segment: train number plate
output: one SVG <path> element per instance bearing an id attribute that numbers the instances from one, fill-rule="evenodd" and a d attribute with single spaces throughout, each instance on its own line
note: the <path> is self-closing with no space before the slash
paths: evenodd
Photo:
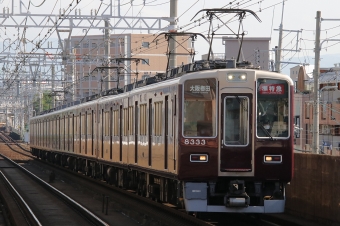
<path id="1" fill-rule="evenodd" d="M 184 139 L 184 144 L 187 145 L 206 145 L 206 140 L 204 139 Z"/>

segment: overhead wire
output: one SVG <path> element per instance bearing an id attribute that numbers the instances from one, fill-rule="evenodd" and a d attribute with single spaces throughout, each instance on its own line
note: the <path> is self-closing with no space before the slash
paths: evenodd
<path id="1" fill-rule="evenodd" d="M 37 45 L 43 44 L 47 41 L 45 40 L 44 42 L 43 40 L 48 38 L 53 34 L 51 33 L 50 32 L 54 29 L 49 29 L 47 33 L 43 39 L 39 41 Z M 16 67 L 15 70 L 13 74 L 17 73 L 22 66 L 23 66 L 22 63 L 24 62 L 27 57 L 28 56 L 22 57 L 25 59 L 22 59 L 17 65 L 16 63 Z M 7 89 L 5 89 L 1 94 L 0 92 L 0 96 L 4 94 L 4 92 L 5 92 L 9 89 L 12 84 L 13 84 L 14 80 L 13 80 L 10 84 Z M 30 54 L 38 50 L 39 48 L 40 50 L 39 46 L 37 49 L 36 47 L 31 50 Z M 72 0 L 71 4 L 69 4 L 68 10 L 71 7 L 74 1 L 75 0 Z M 67 14 L 69 15 L 72 10 L 69 10 L 71 11 Z M 55 21 L 56 26 L 58 25 L 57 21 L 56 23 Z M 80 2 L 79 0 L 76 5 Z M 61 19 L 60 17 L 58 20 Z M 63 20 L 62 18 L 61 22 Z M 73 9 L 75 8 L 74 6 Z M 49 34 L 49 37 L 48 35 Z"/>

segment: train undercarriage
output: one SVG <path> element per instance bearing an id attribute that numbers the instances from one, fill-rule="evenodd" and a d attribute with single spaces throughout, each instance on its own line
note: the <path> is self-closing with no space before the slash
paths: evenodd
<path id="1" fill-rule="evenodd" d="M 32 154 L 43 160 L 47 161 L 60 166 L 66 167 L 73 171 L 82 173 L 90 177 L 106 181 L 109 184 L 127 190 L 131 190 L 140 196 L 147 197 L 156 201 L 167 204 L 180 209 L 186 209 L 187 212 L 234 212 L 257 213 L 283 212 L 285 204 L 285 184 L 277 181 L 252 181 L 250 180 L 221 177 L 214 181 L 205 182 L 199 181 L 180 181 L 175 178 L 168 178 L 151 172 L 147 172 L 139 169 L 133 169 L 127 166 L 119 165 L 112 165 L 112 163 L 99 162 L 95 159 L 87 158 L 81 158 L 77 156 L 69 155 L 62 153 L 46 151 L 32 148 Z"/>

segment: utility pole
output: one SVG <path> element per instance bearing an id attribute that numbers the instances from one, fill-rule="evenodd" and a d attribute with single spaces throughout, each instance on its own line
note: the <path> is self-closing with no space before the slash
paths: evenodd
<path id="1" fill-rule="evenodd" d="M 110 67 L 110 34 L 109 23 L 109 19 L 107 20 L 105 20 L 105 39 L 104 37 L 105 57 L 104 55 L 107 64 L 106 66 Z M 110 69 L 106 69 L 105 72 L 106 72 L 105 75 L 106 78 L 104 80 L 105 82 L 104 89 L 107 90 L 111 89 L 111 82 L 110 73 Z"/>
<path id="2" fill-rule="evenodd" d="M 321 11 L 317 11 L 316 22 L 316 26 L 315 47 L 315 67 L 313 72 L 314 82 L 314 101 L 313 116 L 314 114 L 313 121 L 313 153 L 318 154 L 319 154 L 319 83 L 320 63 L 320 41 L 321 21 Z"/>
<path id="3" fill-rule="evenodd" d="M 278 73 L 282 72 L 281 71 L 281 63 L 280 65 L 281 57 L 282 41 L 283 26 L 283 22 L 284 6 L 284 0 L 283 0 L 282 5 L 282 13 L 281 22 L 279 30 L 279 39 L 278 48 L 275 50 L 277 51 L 275 57 L 276 57 L 275 64 L 275 68 Z"/>
<path id="4" fill-rule="evenodd" d="M 177 66 L 176 57 L 176 36 L 172 36 L 169 41 L 169 52 L 170 56 L 169 63 L 169 68 L 171 69 L 176 67 Z M 170 18 L 174 19 L 172 20 L 174 21 L 170 21 L 170 31 L 177 32 L 177 4 L 178 0 L 171 0 L 170 3 Z"/>
<path id="5" fill-rule="evenodd" d="M 72 87 L 70 95 L 71 95 L 69 102 L 75 101 L 76 99 L 76 90 L 73 84 L 75 84 L 76 76 L 76 58 L 77 50 L 74 48 L 72 52 L 72 58 L 71 56 L 72 62 L 71 72 L 72 80 L 71 78 L 72 82 L 71 85 Z M 67 79 L 68 81 L 68 78 Z"/>
<path id="6" fill-rule="evenodd" d="M 52 81 L 51 85 L 52 91 L 52 95 L 53 93 L 52 100 L 52 106 L 53 104 L 52 108 L 55 108 L 56 107 L 55 100 L 56 97 L 54 92 L 55 90 L 55 65 L 53 64 L 51 65 Z"/>

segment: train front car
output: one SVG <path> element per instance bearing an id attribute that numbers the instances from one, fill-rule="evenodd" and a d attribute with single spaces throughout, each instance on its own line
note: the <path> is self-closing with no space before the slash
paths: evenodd
<path id="1" fill-rule="evenodd" d="M 285 200 L 285 186 L 291 180 L 293 172 L 293 83 L 289 77 L 278 73 L 248 69 L 224 69 L 203 71 L 186 75 L 181 78 L 180 85 L 182 102 L 179 110 L 183 113 L 180 121 L 179 162 L 178 177 L 183 182 L 183 193 L 186 210 L 190 212 L 235 212 L 258 213 L 273 213 L 284 212 Z"/>

